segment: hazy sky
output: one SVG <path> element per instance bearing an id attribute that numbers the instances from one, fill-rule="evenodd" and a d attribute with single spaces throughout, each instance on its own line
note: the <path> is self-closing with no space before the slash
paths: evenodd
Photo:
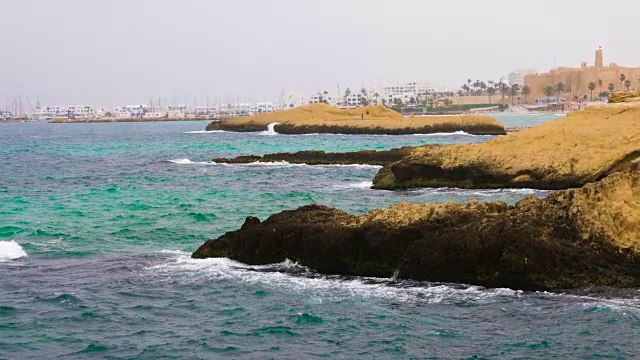
<path id="1" fill-rule="evenodd" d="M 41 102 L 52 104 L 90 103 L 109 106 L 147 102 L 150 96 L 204 102 L 205 96 L 245 100 L 277 99 L 281 90 L 307 94 L 316 90 L 328 89 L 333 92 L 337 84 L 359 88 L 363 82 L 368 86 L 387 80 L 425 80 L 442 87 L 456 88 L 468 78 L 494 80 L 517 68 L 549 69 L 555 62 L 560 66 L 578 66 L 584 59 L 593 62 L 593 52 L 598 45 L 604 46 L 606 63 L 612 61 L 626 65 L 640 65 L 639 26 L 640 3 L 636 0 L 604 1 L 580 0 L 541 0 L 524 2 L 512 0 L 385 1 L 327 0 L 317 1 L 289 0 L 0 0 L 0 97 L 20 97 L 34 102 L 38 92 Z"/>

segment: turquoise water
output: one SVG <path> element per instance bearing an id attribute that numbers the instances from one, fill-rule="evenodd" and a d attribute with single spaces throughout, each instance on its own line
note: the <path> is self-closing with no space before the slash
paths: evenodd
<path id="1" fill-rule="evenodd" d="M 436 189 L 402 192 L 373 191 L 367 187 L 378 168 L 370 166 L 302 166 L 283 164 L 221 165 L 208 162 L 214 157 L 316 149 L 344 151 L 436 143 L 483 142 L 491 137 L 461 135 L 433 136 L 346 136 L 342 135 L 272 136 L 262 133 L 202 133 L 205 122 L 174 123 L 70 124 L 0 124 L 0 358 L 315 358 L 427 357 L 438 358 L 538 358 L 561 357 L 592 358 L 634 358 L 640 333 L 640 295 L 637 290 L 585 289 L 565 294 L 531 293 L 462 285 L 323 276 L 289 262 L 254 268 L 225 259 L 191 260 L 188 254 L 203 242 L 239 227 L 248 214 L 263 218 L 278 211 L 318 202 L 359 214 L 404 200 L 413 203 L 499 199 L 512 203 L 528 195 L 543 196 L 547 193 L 529 190 L 466 191 L 455 189 Z M 549 120 L 511 116 L 505 124 Z"/>

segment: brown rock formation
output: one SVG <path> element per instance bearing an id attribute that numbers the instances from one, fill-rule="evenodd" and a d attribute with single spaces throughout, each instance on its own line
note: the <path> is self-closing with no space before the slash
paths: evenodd
<path id="1" fill-rule="evenodd" d="M 284 161 L 294 164 L 322 165 L 343 164 L 384 165 L 399 161 L 413 151 L 414 147 L 403 147 L 401 148 L 384 151 L 365 150 L 354 152 L 334 153 L 322 151 L 302 151 L 294 153 L 277 153 L 260 156 L 248 155 L 250 156 L 239 156 L 235 158 L 219 158 L 213 159 L 213 162 L 220 163 L 242 163 L 265 162 L 279 162 Z"/>
<path id="2" fill-rule="evenodd" d="M 628 172 L 615 174 L 582 188 L 554 192 L 543 201 L 530 196 L 511 207 L 503 203 L 433 204 L 416 205 L 398 204 L 384 210 L 374 210 L 362 216 L 353 216 L 335 209 L 314 205 L 276 214 L 261 222 L 255 218 L 248 218 L 241 230 L 229 232 L 217 239 L 206 242 L 193 254 L 194 258 L 227 257 L 249 264 L 263 264 L 280 262 L 289 259 L 310 267 L 321 273 L 386 277 L 396 276 L 407 279 L 475 284 L 492 287 L 508 287 L 516 289 L 558 289 L 579 287 L 591 284 L 624 287 L 640 287 L 640 172 L 634 168 Z"/>
<path id="3" fill-rule="evenodd" d="M 396 163 L 390 164 L 381 169 L 374 180 L 374 187 L 382 189 L 397 189 L 419 187 L 502 188 L 521 188 L 560 189 L 579 186 L 598 180 L 611 173 L 627 169 L 640 154 L 640 103 L 613 104 L 590 108 L 570 114 L 564 118 L 490 140 L 482 144 L 464 144 L 445 146 L 426 146 L 417 148 L 408 156 Z"/>
<path id="4" fill-rule="evenodd" d="M 483 116 L 465 115 L 459 116 L 426 117 L 404 118 L 401 114 L 382 106 L 368 107 L 353 109 L 340 109 L 324 104 L 314 104 L 281 111 L 236 118 L 209 123 L 207 130 L 219 130 L 245 132 L 250 131 L 265 131 L 270 123 L 278 123 L 274 129 L 277 133 L 286 134 L 325 133 L 344 134 L 387 134 L 391 135 L 464 131 L 471 134 L 484 135 L 502 135 L 506 134 L 504 126 L 495 119 Z"/>

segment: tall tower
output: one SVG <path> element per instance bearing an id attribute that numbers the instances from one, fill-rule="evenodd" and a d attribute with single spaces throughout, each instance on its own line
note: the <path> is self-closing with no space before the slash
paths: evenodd
<path id="1" fill-rule="evenodd" d="M 603 54 L 602 47 L 600 47 L 596 50 L 595 55 L 595 69 L 598 70 L 602 70 L 604 67 L 603 58 Z"/>

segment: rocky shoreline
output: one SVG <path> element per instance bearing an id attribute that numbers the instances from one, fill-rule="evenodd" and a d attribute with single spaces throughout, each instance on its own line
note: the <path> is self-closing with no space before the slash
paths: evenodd
<path id="1" fill-rule="evenodd" d="M 392 128 L 388 128 L 380 126 L 361 127 L 348 125 L 333 125 L 275 124 L 273 128 L 275 132 L 285 135 L 317 134 L 373 135 L 403 135 L 420 134 L 451 133 L 461 131 L 473 135 L 506 135 L 507 131 L 502 126 L 490 124 L 474 124 L 464 125 L 452 123 L 453 124 L 441 124 L 425 126 L 414 126 L 409 123 L 406 127 Z M 246 124 L 235 124 L 223 121 L 209 123 L 205 130 L 210 131 L 255 132 L 268 130 L 266 126 L 259 124 L 250 123 Z"/>
<path id="2" fill-rule="evenodd" d="M 534 197 L 525 198 L 511 207 L 502 202 L 431 205 L 398 204 L 384 210 L 374 210 L 362 216 L 355 216 L 317 204 L 273 215 L 263 222 L 256 218 L 248 217 L 240 230 L 229 232 L 217 239 L 208 241 L 193 253 L 193 258 L 226 257 L 252 265 L 275 263 L 288 259 L 325 274 L 355 275 L 459 283 L 527 290 L 555 290 L 594 285 L 625 287 L 640 287 L 640 223 L 637 211 L 640 205 L 640 171 L 617 174 L 583 188 L 558 191 L 541 200 Z"/>
<path id="3" fill-rule="evenodd" d="M 318 133 L 337 134 L 393 135 L 448 133 L 461 131 L 475 135 L 505 135 L 506 131 L 503 125 L 498 121 L 490 117 L 474 115 L 411 117 L 405 117 L 401 114 L 382 106 L 377 106 L 354 109 L 340 109 L 324 104 L 314 104 L 276 112 L 259 114 L 251 116 L 233 118 L 210 123 L 206 126 L 206 131 L 217 131 L 250 132 L 265 131 L 271 123 L 275 132 L 280 134 L 289 135 Z"/>
<path id="4" fill-rule="evenodd" d="M 628 96 L 617 94 L 622 103 L 590 108 L 551 122 L 479 144 L 435 145 L 378 152 L 361 152 L 338 154 L 319 152 L 304 152 L 218 160 L 223 161 L 281 161 L 313 163 L 369 163 L 383 166 L 374 178 L 374 188 L 393 190 L 420 187 L 500 188 L 532 188 L 556 190 L 543 200 L 528 196 L 511 207 L 502 202 L 457 204 L 453 203 L 413 205 L 403 203 L 357 216 L 320 205 L 307 206 L 273 215 L 264 221 L 249 216 L 240 230 L 229 232 L 200 246 L 193 254 L 193 258 L 226 257 L 254 265 L 292 260 L 325 274 L 355 275 L 459 283 L 527 290 L 557 290 L 589 286 L 640 287 L 640 135 L 640 92 Z"/>

